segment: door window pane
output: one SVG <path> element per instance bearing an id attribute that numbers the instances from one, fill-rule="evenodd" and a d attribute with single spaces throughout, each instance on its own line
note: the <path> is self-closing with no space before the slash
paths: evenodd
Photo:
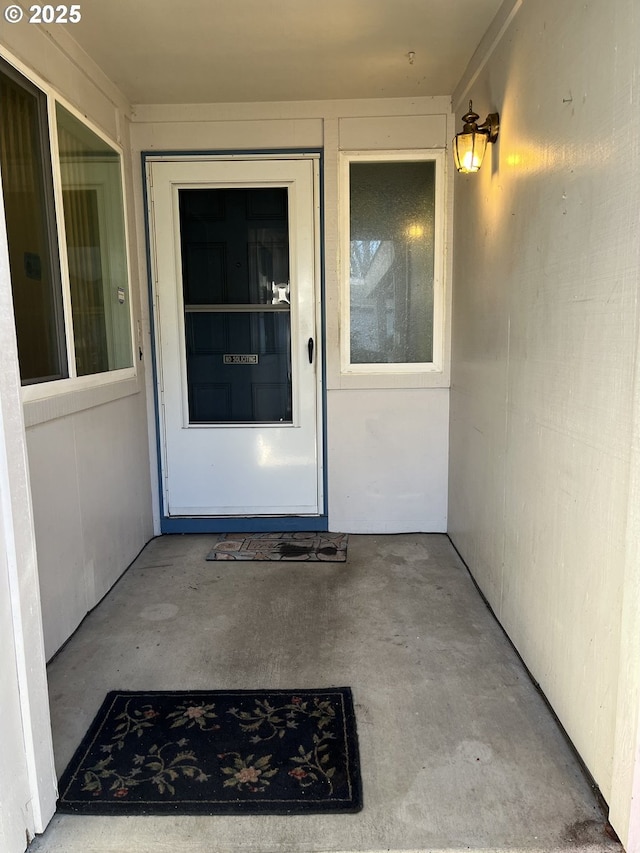
<path id="1" fill-rule="evenodd" d="M 189 415 L 190 423 L 290 423 L 292 419 L 292 404 L 290 342 L 290 313 L 279 312 L 191 312 L 186 314 L 187 368 Z"/>
<path id="2" fill-rule="evenodd" d="M 65 223 L 77 374 L 84 375 L 132 367 L 131 327 L 120 155 L 58 103 L 56 108 Z"/>
<path id="3" fill-rule="evenodd" d="M 431 363 L 433 359 L 435 174 L 435 161 L 350 162 L 350 363 L 357 364 Z"/>
<path id="4" fill-rule="evenodd" d="M 289 277 L 288 202 L 286 188 L 180 189 L 179 200 L 189 419 L 190 423 L 292 423 L 291 339 Z"/>
<path id="5" fill-rule="evenodd" d="M 179 190 L 184 298 L 186 304 L 271 304 L 273 296 L 273 284 L 286 286 L 289 278 L 288 212 L 286 188 L 254 188 Z"/>
<path id="6" fill-rule="evenodd" d="M 2 68 L 0 74 L 0 163 L 7 232 L 20 371 L 23 384 L 62 378 L 67 373 L 62 312 L 62 301 L 53 210 L 53 193 L 47 132 L 45 96 L 12 69 Z"/>

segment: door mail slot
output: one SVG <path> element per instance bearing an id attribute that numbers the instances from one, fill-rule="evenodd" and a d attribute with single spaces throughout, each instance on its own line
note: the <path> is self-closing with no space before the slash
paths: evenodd
<path id="1" fill-rule="evenodd" d="M 226 354 L 222 356 L 224 365 L 255 365 L 259 363 L 259 356 L 256 354 Z"/>

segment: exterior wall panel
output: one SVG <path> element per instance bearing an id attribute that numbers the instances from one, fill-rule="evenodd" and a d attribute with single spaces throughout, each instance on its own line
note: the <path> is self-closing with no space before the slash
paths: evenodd
<path id="1" fill-rule="evenodd" d="M 104 375 L 82 390 L 63 389 L 43 399 L 33 400 L 34 393 L 47 393 L 46 384 L 29 387 L 29 400 L 24 407 L 42 606 L 46 654 L 50 658 L 117 579 L 153 534 L 151 506 L 150 463 L 144 392 L 144 361 L 137 360 L 138 377 L 104 385 Z M 52 39 L 38 26 L 5 27 L 1 54 L 34 81 L 72 105 L 125 150 L 123 162 L 127 192 L 131 197 L 132 175 L 128 144 L 129 108 L 120 93 L 60 27 Z M 134 316 L 139 317 L 140 294 L 135 263 L 131 263 L 131 288 Z M 137 244 L 131 208 L 128 212 L 130 246 Z"/>
<path id="2" fill-rule="evenodd" d="M 612 809 L 613 826 L 627 839 L 632 760 L 631 731 L 637 732 L 638 675 L 630 680 L 629 653 L 638 671 L 637 612 L 627 604 L 638 584 L 637 535 L 629 537 L 630 487 L 637 458 L 634 443 L 637 406 L 634 396 L 637 362 L 640 162 L 635 142 L 640 128 L 637 113 L 629 108 L 638 79 L 637 13 L 627 0 L 608 4 L 509 1 L 480 47 L 453 99 L 458 116 L 465 112 L 470 98 L 481 117 L 496 109 L 501 115 L 500 136 L 478 174 L 456 178 L 455 221 L 449 531 L 499 618 L 552 705 Z M 618 730 L 626 730 L 624 761 Z"/>
<path id="3" fill-rule="evenodd" d="M 340 286 L 338 160 L 340 151 L 353 148 L 368 150 L 439 148 L 446 147 L 450 124 L 449 98 L 406 99 L 307 103 L 135 106 L 131 132 L 134 158 L 144 151 L 253 151 L 302 147 L 323 151 L 324 230 L 320 241 L 324 275 L 325 340 L 328 399 L 327 414 L 327 456 L 329 525 L 331 530 L 368 532 L 445 531 L 447 510 L 448 392 L 448 305 L 445 320 L 445 369 L 428 388 L 423 377 L 417 379 L 344 376 L 340 374 L 339 341 Z M 142 191 L 139 186 L 136 201 L 140 234 L 144 217 Z M 446 257 L 446 291 L 449 295 L 450 262 Z M 356 448 L 353 436 L 361 437 Z"/>

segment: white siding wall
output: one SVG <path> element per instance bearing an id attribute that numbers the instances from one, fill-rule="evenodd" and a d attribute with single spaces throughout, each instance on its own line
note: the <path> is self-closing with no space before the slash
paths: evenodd
<path id="1" fill-rule="evenodd" d="M 46 679 L 43 635 L 24 427 L 8 253 L 4 215 L 4 207 L 0 205 L 0 338 L 3 342 L 2 367 L 0 374 L 0 714 L 3 728 L 0 768 L 0 850 L 10 853 L 23 853 L 26 839 L 43 830 L 55 810 L 56 784 Z"/>
<path id="2" fill-rule="evenodd" d="M 139 375 L 136 379 L 26 404 L 25 411 L 46 652 L 48 658 L 64 643 L 86 614 L 104 595 L 153 534 L 151 503 L 149 450 L 144 389 L 144 362 L 138 362 Z M 130 205 L 129 220 L 133 225 L 131 160 L 128 155 L 128 106 L 120 94 L 59 26 L 49 33 L 37 26 L 4 27 L 2 55 L 28 75 L 33 72 L 125 149 L 125 171 Z M 135 315 L 139 317 L 140 291 L 134 261 L 131 291 Z M 130 245 L 136 246 L 135 228 L 130 227 Z"/>
<path id="3" fill-rule="evenodd" d="M 4 734 L 3 760 L 0 764 L 0 800 L 2 811 L 0 818 L 0 849 L 12 852 L 24 850 L 26 833 L 35 834 L 35 826 L 29 806 L 30 796 L 27 762 L 22 740 L 22 711 L 15 662 L 15 651 L 10 589 L 8 581 L 8 561 L 5 556 L 7 543 L 3 524 L 0 534 L 0 636 L 3 652 L 0 658 L 0 689 L 2 697 L 2 710 Z"/>
<path id="4" fill-rule="evenodd" d="M 637 742 L 638 613 L 628 600 L 638 590 L 637 537 L 628 535 L 628 519 L 638 520 L 629 503 L 633 426 L 638 416 L 634 390 L 638 321 L 639 204 L 637 9 L 630 0 L 607 3 L 546 0 L 509 0 L 475 57 L 453 100 L 458 116 L 465 112 L 470 96 L 481 118 L 494 109 L 501 113 L 501 135 L 478 175 L 458 176 L 455 185 L 454 276 L 449 531 L 455 543 L 611 805 L 613 826 L 627 839 L 632 768 Z"/>
<path id="5" fill-rule="evenodd" d="M 333 530 L 361 532 L 446 531 L 448 427 L 448 335 L 445 373 L 436 381 L 440 387 L 420 387 L 425 381 L 393 381 L 341 376 L 339 361 L 339 314 L 340 310 L 338 204 L 338 158 L 340 150 L 377 150 L 445 147 L 450 130 L 450 106 L 448 98 L 432 98 L 333 102 L 159 106 L 136 106 L 130 135 L 135 158 L 142 151 L 206 151 L 310 148 L 324 151 L 324 173 L 325 229 L 322 244 L 326 287 L 326 321 L 328 484 L 329 527 Z M 143 207 L 140 191 L 137 198 L 139 234 L 142 235 Z M 139 257 L 144 260 L 144 243 L 139 241 Z M 450 274 L 447 261 L 447 295 Z M 140 276 L 147 274 L 143 265 Z"/>

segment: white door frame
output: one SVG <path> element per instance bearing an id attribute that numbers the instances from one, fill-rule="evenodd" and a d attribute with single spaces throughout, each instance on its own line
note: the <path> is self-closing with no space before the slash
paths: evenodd
<path id="1" fill-rule="evenodd" d="M 231 531 L 248 529 L 259 530 L 295 529 L 306 530 L 327 530 L 327 524 L 324 451 L 324 375 L 322 287 L 320 239 L 320 167 L 321 153 L 317 151 L 304 152 L 284 150 L 278 153 L 241 152 L 236 154 L 222 153 L 203 154 L 148 152 L 144 153 L 147 230 L 149 245 L 151 324 L 154 351 L 155 391 L 156 398 L 155 419 L 157 434 L 160 517 L 160 532 L 189 532 L 218 530 Z M 315 375 L 316 391 L 316 423 L 318 470 L 318 515 L 282 516 L 215 516 L 198 518 L 170 516 L 167 509 L 162 459 L 163 448 L 162 421 L 160 412 L 162 378 L 158 340 L 158 300 L 156 288 L 156 251 L 154 246 L 152 164 L 159 162 L 194 163 L 237 161 L 267 161 L 271 160 L 307 160 L 313 164 L 314 248 L 315 273 L 315 359 L 317 366 Z"/>

